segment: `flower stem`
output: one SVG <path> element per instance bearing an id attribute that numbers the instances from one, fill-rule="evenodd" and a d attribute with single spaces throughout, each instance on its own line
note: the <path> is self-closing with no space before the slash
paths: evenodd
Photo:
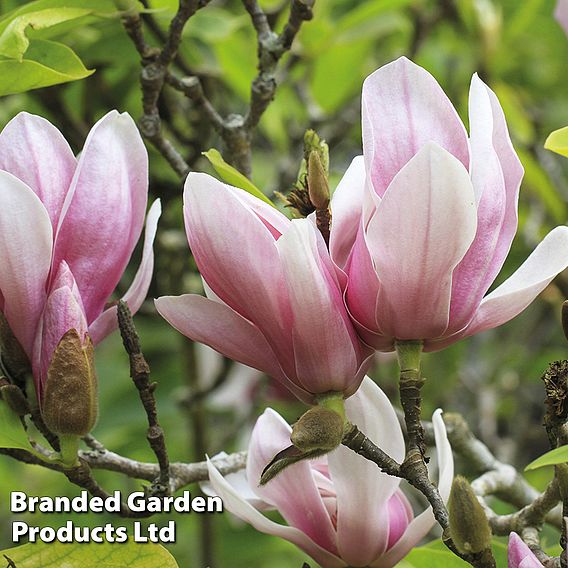
<path id="1" fill-rule="evenodd" d="M 80 437 L 73 435 L 60 435 L 59 437 L 61 452 L 60 450 L 61 460 L 64 467 L 68 469 L 74 468 L 79 464 L 78 455 Z"/>

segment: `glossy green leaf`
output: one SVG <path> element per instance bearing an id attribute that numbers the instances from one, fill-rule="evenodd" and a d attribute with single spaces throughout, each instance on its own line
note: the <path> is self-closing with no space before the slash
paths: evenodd
<path id="1" fill-rule="evenodd" d="M 568 446 L 561 446 L 561 447 L 553 449 L 536 459 L 528 465 L 526 466 L 525 470 L 531 470 L 539 468 L 546 466 L 560 464 L 564 463 L 568 463 Z"/>
<path id="2" fill-rule="evenodd" d="M 0 447 L 9 448 L 31 450 L 32 448 L 20 419 L 10 408 L 5 401 L 0 400 Z"/>
<path id="3" fill-rule="evenodd" d="M 86 69 L 82 62 L 72 50 L 62 44 L 45 40 L 32 40 L 22 61 L 18 61 L 14 59 L 6 60 L 0 60 L 0 96 L 17 93 L 85 78 L 95 71 Z"/>
<path id="4" fill-rule="evenodd" d="M 245 176 L 232 166 L 225 161 L 218 150 L 213 148 L 202 154 L 210 161 L 216 172 L 220 175 L 223 180 L 229 184 L 242 189 L 271 205 L 274 207 L 274 204 Z"/>
<path id="5" fill-rule="evenodd" d="M 141 568 L 178 568 L 178 564 L 170 553 L 162 546 L 155 544 L 141 544 L 130 541 L 121 544 L 98 543 L 64 544 L 56 542 L 47 544 L 39 542 L 25 545 L 0 551 L 0 555 L 4 555 L 15 563 L 18 568 L 128 568 L 132 567 Z"/>
<path id="6" fill-rule="evenodd" d="M 548 137 L 545 142 L 544 148 L 552 151 L 564 156 L 568 157 L 568 126 L 552 132 Z"/>
<path id="7" fill-rule="evenodd" d="M 26 35 L 27 29 L 39 30 L 54 26 L 61 23 L 79 18 L 91 14 L 93 10 L 78 8 L 53 8 L 25 14 L 15 17 L 5 28 L 0 34 L 0 55 L 9 58 L 17 59 L 21 61 L 29 45 L 30 41 Z"/>
<path id="8" fill-rule="evenodd" d="M 462 568 L 470 565 L 458 557 L 448 550 L 439 550 L 426 547 L 420 547 L 412 550 L 398 566 L 398 568 Z"/>

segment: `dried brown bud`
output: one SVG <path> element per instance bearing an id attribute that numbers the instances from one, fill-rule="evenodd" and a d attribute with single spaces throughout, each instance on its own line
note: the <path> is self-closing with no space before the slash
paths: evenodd
<path id="1" fill-rule="evenodd" d="M 448 505 L 450 535 L 458 551 L 463 554 L 477 554 L 489 549 L 491 545 L 491 530 L 484 511 L 467 480 L 461 476 L 456 476 L 453 482 Z"/>
<path id="2" fill-rule="evenodd" d="M 83 436 L 90 432 L 96 422 L 97 414 L 97 384 L 94 363 L 94 350 L 91 340 L 88 335 L 84 345 L 76 329 L 71 329 L 65 333 L 54 351 L 48 370 L 44 393 L 42 399 L 42 415 L 47 427 L 56 434 L 65 435 Z"/>

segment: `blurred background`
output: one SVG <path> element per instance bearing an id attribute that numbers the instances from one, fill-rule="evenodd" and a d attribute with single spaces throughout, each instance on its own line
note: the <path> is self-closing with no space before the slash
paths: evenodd
<path id="1" fill-rule="evenodd" d="M 306 128 L 314 128 L 329 144 L 333 187 L 354 157 L 361 152 L 360 93 L 363 79 L 375 69 L 404 54 L 425 68 L 437 78 L 467 126 L 467 100 L 470 78 L 475 71 L 497 93 L 505 112 L 513 142 L 526 171 L 520 195 L 519 231 L 497 284 L 514 271 L 550 228 L 567 222 L 568 160 L 542 149 L 548 133 L 568 124 L 568 39 L 553 17 L 554 0 L 318 0 L 312 21 L 306 22 L 277 70 L 279 89 L 254 134 L 252 181 L 269 196 L 292 189 L 302 157 L 302 139 Z M 566 358 L 568 347 L 562 334 L 559 315 L 561 302 L 568 296 L 568 274 L 561 275 L 522 315 L 506 325 L 425 357 L 425 417 L 438 407 L 463 414 L 472 429 L 500 459 L 522 468 L 549 448 L 542 425 L 544 389 L 540 378 L 550 361 Z M 158 381 L 157 401 L 172 461 L 195 461 L 218 452 L 244 449 L 255 418 L 268 406 L 274 406 L 292 423 L 304 408 L 260 374 L 228 362 L 179 335 L 156 314 L 150 298 L 135 318 L 154 380 Z M 111 108 L 129 112 L 136 120 L 142 115 L 139 56 L 125 32 L 111 1 L 92 2 L 99 13 L 32 32 L 27 35 L 59 42 L 72 49 L 92 74 L 84 79 L 0 97 L 0 127 L 22 110 L 45 116 L 61 130 L 78 153 L 92 124 Z M 206 93 L 222 115 L 245 112 L 256 67 L 256 36 L 248 15 L 238 0 L 215 0 L 192 17 L 185 29 L 180 51 L 181 65 L 199 77 Z M 178 543 L 168 547 L 182 567 L 281 568 L 300 567 L 307 558 L 286 542 L 260 534 L 229 515 L 188 515 L 177 515 Z M 94 434 L 109 449 L 139 460 L 153 460 L 145 439 L 146 418 L 128 374 L 128 360 L 116 333 L 97 348 L 96 358 L 100 387 L 100 418 Z M 150 297 L 201 291 L 201 283 L 187 247 L 181 213 L 181 180 L 150 144 L 150 194 L 163 200 L 164 209 L 156 244 L 157 262 Z M 204 114 L 178 93 L 166 87 L 158 103 L 165 130 L 192 169 L 213 172 L 202 151 L 224 147 Z M 35 495 L 78 495 L 78 490 L 58 474 L 1 457 L 0 462 L 0 549 L 12 547 L 7 499 L 11 490 L 22 490 Z M 146 39 L 157 44 L 178 6 L 174 0 L 154 0 L 147 3 L 155 25 L 146 29 Z M 398 400 L 395 361 L 381 356 L 371 374 L 394 402 Z M 108 490 L 139 491 L 141 483 L 97 471 L 97 478 Z M 287 18 L 288 1 L 259 0 L 278 30 Z M 28 518 L 34 525 L 61 525 L 68 517 L 36 514 Z M 0 23 L 16 9 L 34 2 L 0 0 Z M 550 475 L 546 469 L 531 473 L 531 481 L 541 489 Z M 78 515 L 78 524 L 104 525 L 100 515 Z M 137 264 L 135 258 L 123 285 L 127 288 Z M 166 522 L 170 515 L 151 518 L 150 522 Z M 466 463 L 457 467 L 467 474 Z"/>

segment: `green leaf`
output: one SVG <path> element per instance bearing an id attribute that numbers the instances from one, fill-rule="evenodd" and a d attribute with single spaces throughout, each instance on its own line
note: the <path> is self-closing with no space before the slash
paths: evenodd
<path id="1" fill-rule="evenodd" d="M 405 558 L 402 565 L 399 565 L 399 568 L 429 568 L 462 568 L 470 565 L 458 557 L 448 550 L 439 550 L 426 547 L 420 547 L 412 550 Z"/>
<path id="2" fill-rule="evenodd" d="M 4 400 L 0 400 L 0 447 L 5 448 L 32 450 L 32 447 L 19 417 L 11 409 Z"/>
<path id="3" fill-rule="evenodd" d="M 49 544 L 38 542 L 0 551 L 0 555 L 4 555 L 12 560 L 18 568 L 83 568 L 128 568 L 134 566 L 138 568 L 179 568 L 177 563 L 171 554 L 162 546 L 155 544 L 141 544 L 130 541 L 122 544 L 98 543 L 64 544 L 55 542 Z"/>
<path id="4" fill-rule="evenodd" d="M 62 44 L 45 40 L 32 40 L 22 61 L 12 60 L 0 60 L 0 96 L 28 91 L 34 89 L 85 78 L 95 71 L 86 69 L 82 62 L 72 50 Z"/>
<path id="5" fill-rule="evenodd" d="M 29 45 L 30 41 L 26 35 L 27 29 L 38 30 L 48 28 L 64 22 L 76 19 L 91 14 L 93 10 L 77 8 L 53 8 L 25 14 L 15 17 L 5 28 L 0 35 L 0 55 L 21 61 Z"/>
<path id="6" fill-rule="evenodd" d="M 568 126 L 552 132 L 548 137 L 545 142 L 544 147 L 547 149 L 557 153 L 566 157 L 568 157 Z"/>
<path id="7" fill-rule="evenodd" d="M 272 206 L 275 207 L 273 203 L 245 176 L 225 161 L 218 150 L 213 148 L 205 152 L 202 153 L 210 161 L 216 172 L 220 175 L 223 180 L 229 184 L 242 189 Z"/>
<path id="8" fill-rule="evenodd" d="M 531 470 L 550 465 L 555 465 L 564 463 L 568 463 L 568 446 L 561 446 L 561 447 L 553 449 L 536 459 L 528 465 L 526 466 L 525 471 Z"/>

